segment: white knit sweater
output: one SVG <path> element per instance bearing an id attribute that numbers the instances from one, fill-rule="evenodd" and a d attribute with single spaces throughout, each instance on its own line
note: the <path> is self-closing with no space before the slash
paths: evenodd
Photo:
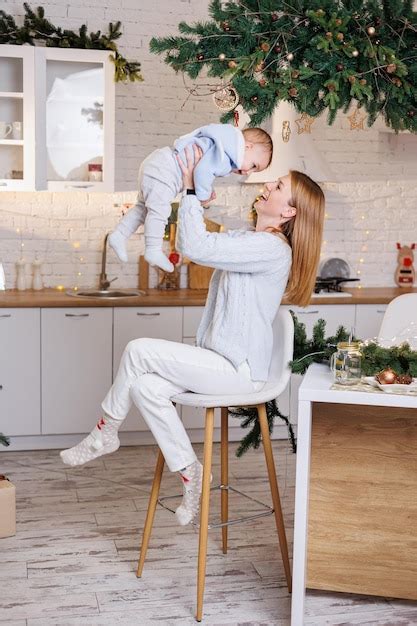
<path id="1" fill-rule="evenodd" d="M 244 231 L 230 231 L 226 233 L 213 233 L 206 230 L 203 218 L 203 208 L 195 196 L 185 195 L 180 204 L 177 237 L 177 248 L 184 255 L 198 264 L 215 268 L 211 281 L 202 320 L 197 332 L 197 345 L 215 351 L 230 360 L 236 368 L 247 359 L 253 381 L 267 381 L 273 341 L 272 325 L 288 281 L 292 256 L 290 246 L 281 238 L 266 232 Z"/>

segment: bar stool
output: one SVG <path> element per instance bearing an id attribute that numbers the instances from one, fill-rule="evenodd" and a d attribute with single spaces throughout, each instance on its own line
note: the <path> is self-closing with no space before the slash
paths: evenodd
<path id="1" fill-rule="evenodd" d="M 208 532 L 209 528 L 222 527 L 222 551 L 227 554 L 227 543 L 228 525 L 274 513 L 279 542 L 288 589 L 291 593 L 291 574 L 285 530 L 269 430 L 265 403 L 277 397 L 285 390 L 290 378 L 288 363 L 292 358 L 294 329 L 292 317 L 289 311 L 280 309 L 273 324 L 273 354 L 271 362 L 268 381 L 260 391 L 242 396 L 230 395 L 219 396 L 188 393 L 179 394 L 171 399 L 177 404 L 201 407 L 206 408 L 202 491 L 200 510 L 197 588 L 197 607 L 196 618 L 198 622 L 202 620 L 206 565 Z M 229 521 L 228 510 L 228 491 L 237 491 L 230 486 L 228 480 L 228 406 L 232 407 L 245 406 L 256 406 L 259 420 L 265 457 L 270 485 L 273 508 L 256 501 L 268 509 L 255 515 Z M 209 505 L 215 408 L 221 408 L 221 484 L 217 487 L 221 493 L 221 523 L 209 525 Z M 163 501 L 176 496 L 158 499 L 164 464 L 164 456 L 159 452 L 148 507 L 136 575 L 141 578 L 152 528 L 156 506 L 158 502 L 167 508 Z"/>

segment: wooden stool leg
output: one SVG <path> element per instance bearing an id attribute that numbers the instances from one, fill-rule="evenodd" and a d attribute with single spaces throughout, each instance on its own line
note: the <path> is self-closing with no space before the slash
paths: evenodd
<path id="1" fill-rule="evenodd" d="M 198 622 L 202 620 L 203 603 L 206 569 L 207 546 L 208 532 L 209 506 L 212 457 L 213 431 L 214 427 L 214 408 L 206 408 L 205 430 L 204 451 L 203 477 L 200 516 L 199 542 L 198 563 L 197 592 L 197 611 L 196 618 Z"/>
<path id="2" fill-rule="evenodd" d="M 291 593 L 291 572 L 288 554 L 288 549 L 280 499 L 273 455 L 267 418 L 266 408 L 265 403 L 257 406 L 258 415 L 261 431 L 264 450 L 269 479 L 272 498 L 279 541 L 287 583 L 289 592 Z"/>
<path id="3" fill-rule="evenodd" d="M 228 408 L 224 406 L 221 410 L 221 484 L 226 487 L 228 487 Z M 221 522 L 223 523 L 228 521 L 228 488 L 224 489 L 221 489 Z M 222 550 L 225 555 L 227 552 L 228 526 L 222 526 Z"/>
<path id="4" fill-rule="evenodd" d="M 157 503 L 164 465 L 164 458 L 162 452 L 159 450 L 150 497 L 149 500 L 148 507 L 140 552 L 140 556 L 137 569 L 137 577 L 141 577 L 152 529 L 155 511 Z"/>

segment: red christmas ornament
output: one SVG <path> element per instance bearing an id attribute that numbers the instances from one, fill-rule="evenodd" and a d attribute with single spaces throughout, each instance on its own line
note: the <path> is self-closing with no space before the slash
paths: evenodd
<path id="1" fill-rule="evenodd" d="M 178 252 L 174 251 L 169 254 L 169 260 L 173 265 L 177 265 L 178 264 L 180 260 L 180 256 Z"/>

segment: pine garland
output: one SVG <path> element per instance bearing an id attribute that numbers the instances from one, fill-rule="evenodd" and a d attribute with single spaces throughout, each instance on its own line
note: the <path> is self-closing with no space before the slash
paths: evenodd
<path id="1" fill-rule="evenodd" d="M 23 3 L 25 14 L 23 26 L 18 26 L 14 18 L 3 10 L 0 10 L 0 44 L 22 45 L 27 44 L 34 46 L 38 41 L 48 47 L 90 49 L 111 50 L 110 58 L 115 66 L 115 82 L 136 81 L 143 81 L 140 71 L 141 65 L 138 61 L 129 61 L 119 53 L 116 42 L 121 36 L 121 22 L 109 23 L 107 34 L 100 31 L 87 33 L 87 27 L 84 23 L 77 32 L 56 26 L 46 18 L 44 8 L 40 6 L 33 10 L 27 2 Z"/>
<path id="2" fill-rule="evenodd" d="M 2 445 L 6 446 L 6 447 L 10 445 L 10 441 L 9 438 L 4 435 L 2 434 L 4 433 L 0 433 L 0 445 Z"/>
<path id="3" fill-rule="evenodd" d="M 299 112 L 315 117 L 327 110 L 329 124 L 333 123 L 339 110 L 346 112 L 354 101 L 367 112 L 368 125 L 372 125 L 380 114 L 384 117 L 386 124 L 397 131 L 406 129 L 417 133 L 417 12 L 413 10 L 413 0 L 300 0 L 291 2 L 287 0 L 211 0 L 209 7 L 211 20 L 190 25 L 184 22 L 179 23 L 179 35 L 153 38 L 150 43 L 151 52 L 164 55 L 164 61 L 177 72 L 182 72 L 195 80 L 206 67 L 209 77 L 219 77 L 235 88 L 239 95 L 242 107 L 251 116 L 251 125 L 257 126 L 272 114 L 277 104 L 283 100 L 291 102 Z M 233 110 L 222 116 L 224 122 L 233 120 Z"/>
<path id="4" fill-rule="evenodd" d="M 235 417 L 241 418 L 241 428 L 247 428 L 252 426 L 250 432 L 243 437 L 236 452 L 236 456 L 240 457 L 251 448 L 258 449 L 262 441 L 258 413 L 256 407 L 251 406 L 249 407 L 229 408 L 229 414 Z M 288 435 L 291 445 L 294 454 L 296 451 L 296 441 L 292 425 L 287 417 L 281 414 L 275 400 L 266 403 L 266 408 L 269 432 L 272 433 L 276 417 L 283 420 L 286 424 L 288 429 Z"/>

